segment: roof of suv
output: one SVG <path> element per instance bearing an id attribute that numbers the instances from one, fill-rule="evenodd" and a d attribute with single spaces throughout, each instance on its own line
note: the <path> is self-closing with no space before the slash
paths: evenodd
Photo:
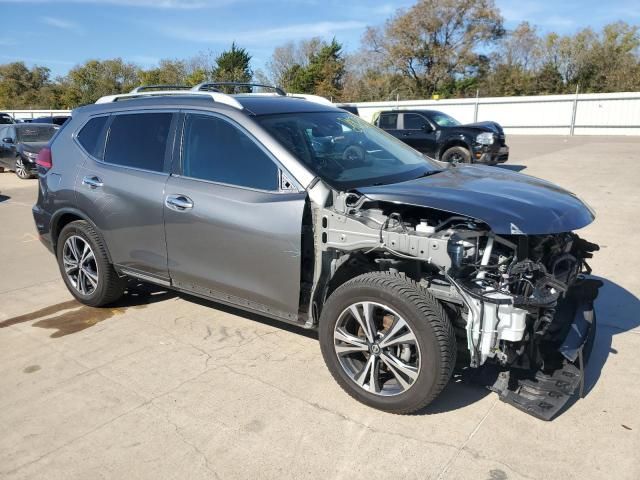
<path id="1" fill-rule="evenodd" d="M 233 107 L 213 101 L 212 98 L 202 95 L 190 95 L 186 93 L 182 95 L 173 95 L 133 98 L 121 101 L 88 105 L 80 108 L 85 112 L 97 113 L 122 109 L 124 107 L 128 108 L 156 106 L 160 107 L 183 108 L 188 107 L 234 109 Z M 309 101 L 302 98 L 251 94 L 245 95 L 232 95 L 250 115 L 265 115 L 286 113 L 339 111 L 338 108 Z"/>
<path id="2" fill-rule="evenodd" d="M 387 114 L 408 113 L 420 113 L 425 114 L 442 113 L 442 112 L 438 110 L 428 109 L 423 109 L 419 108 L 417 109 L 403 109 L 399 110 L 385 111 L 381 112 L 381 114 Z"/>

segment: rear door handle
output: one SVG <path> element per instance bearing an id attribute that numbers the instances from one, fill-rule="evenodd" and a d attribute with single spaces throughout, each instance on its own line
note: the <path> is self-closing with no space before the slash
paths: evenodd
<path id="1" fill-rule="evenodd" d="M 168 195 L 165 200 L 165 205 L 169 208 L 176 211 L 183 211 L 192 209 L 194 205 L 193 201 L 185 195 L 177 194 L 179 195 Z"/>
<path id="2" fill-rule="evenodd" d="M 100 178 L 96 176 L 85 176 L 82 181 L 83 184 L 88 186 L 93 189 L 100 187 L 104 185 Z"/>

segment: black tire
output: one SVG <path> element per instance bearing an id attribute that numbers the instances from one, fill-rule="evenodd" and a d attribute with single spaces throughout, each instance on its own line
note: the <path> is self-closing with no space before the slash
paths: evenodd
<path id="1" fill-rule="evenodd" d="M 442 162 L 454 163 L 459 164 L 457 163 L 472 164 L 471 153 L 468 149 L 460 146 L 455 146 L 446 150 L 443 154 L 441 158 Z"/>
<path id="2" fill-rule="evenodd" d="M 123 294 L 125 286 L 125 280 L 119 277 L 109 260 L 103 240 L 89 222 L 79 220 L 67 224 L 62 230 L 58 238 L 56 252 L 59 268 L 64 281 L 71 294 L 80 302 L 89 306 L 98 307 L 110 304 L 118 300 Z M 94 255 L 98 284 L 92 292 L 85 294 L 81 293 L 74 285 L 72 280 L 65 271 L 63 256 L 64 246 L 68 239 L 74 236 L 79 237 L 89 245 Z"/>
<path id="3" fill-rule="evenodd" d="M 347 282 L 334 291 L 323 307 L 319 327 L 320 345 L 325 362 L 333 377 L 344 390 L 355 399 L 374 408 L 397 414 L 408 414 L 424 408 L 438 396 L 451 377 L 456 360 L 456 342 L 454 330 L 439 302 L 425 289 L 404 275 L 387 272 L 374 272 L 359 276 Z M 411 387 L 393 396 L 384 396 L 370 392 L 358 386 L 342 366 L 335 348 L 334 331 L 341 315 L 349 306 L 358 302 L 375 302 L 389 307 L 400 315 L 413 331 L 420 351 L 420 364 L 417 377 Z"/>

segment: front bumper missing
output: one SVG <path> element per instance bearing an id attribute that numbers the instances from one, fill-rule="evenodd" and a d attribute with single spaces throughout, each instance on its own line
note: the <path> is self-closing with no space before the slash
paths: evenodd
<path id="1" fill-rule="evenodd" d="M 551 372 L 538 371 L 533 374 L 516 369 L 499 373 L 496 382 L 489 388 L 498 394 L 501 400 L 542 420 L 550 420 L 558 414 L 578 390 L 581 398 L 584 390 L 584 368 L 592 350 L 596 331 L 596 317 L 594 302 L 602 282 L 594 279 L 585 279 L 569 291 L 565 300 L 564 313 L 573 312 L 573 321 L 564 341 L 557 350 L 563 357 L 562 366 Z"/>
<path id="2" fill-rule="evenodd" d="M 482 146 L 474 147 L 473 156 L 473 163 L 479 163 L 493 165 L 506 162 L 509 157 L 509 146 L 504 145 L 497 148 L 493 146 L 488 147 Z"/>

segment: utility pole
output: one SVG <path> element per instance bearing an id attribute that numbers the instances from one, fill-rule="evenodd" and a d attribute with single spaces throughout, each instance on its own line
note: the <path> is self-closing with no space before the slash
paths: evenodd
<path id="1" fill-rule="evenodd" d="M 572 112 L 570 128 L 570 136 L 574 136 L 575 125 L 577 110 L 578 99 L 579 91 L 579 83 L 576 87 L 576 91 L 574 99 L 572 108 Z"/>

